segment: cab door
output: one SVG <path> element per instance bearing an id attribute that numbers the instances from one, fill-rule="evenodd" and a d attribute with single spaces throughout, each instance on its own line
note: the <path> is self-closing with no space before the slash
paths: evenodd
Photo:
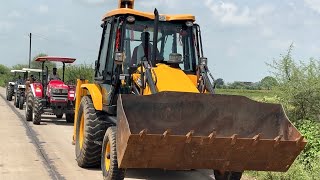
<path id="1" fill-rule="evenodd" d="M 119 21 L 118 18 L 113 17 L 105 21 L 103 25 L 103 30 L 100 48 L 98 60 L 96 64 L 95 79 L 96 83 L 100 84 L 102 91 L 103 110 L 109 112 L 107 113 L 113 114 L 115 109 L 113 101 L 113 92 L 115 87 L 114 80 L 115 72 L 114 63 L 114 59 L 116 44 L 117 33 Z"/>

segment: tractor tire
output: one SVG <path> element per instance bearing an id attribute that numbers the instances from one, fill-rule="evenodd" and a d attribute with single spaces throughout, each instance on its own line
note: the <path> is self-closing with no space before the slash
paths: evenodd
<path id="1" fill-rule="evenodd" d="M 83 168 L 95 167 L 99 166 L 101 162 L 101 158 L 102 142 L 106 131 L 109 126 L 105 123 L 106 113 L 99 111 L 95 110 L 92 100 L 89 96 L 84 96 L 81 101 L 78 113 L 76 128 L 75 148 L 76 160 L 79 166 Z"/>
<path id="2" fill-rule="evenodd" d="M 66 119 L 67 123 L 74 123 L 74 114 L 66 114 L 65 117 L 66 115 Z"/>
<path id="3" fill-rule="evenodd" d="M 18 95 L 18 92 L 15 93 L 14 104 L 16 108 L 19 108 L 19 101 L 20 99 Z"/>
<path id="4" fill-rule="evenodd" d="M 218 180 L 240 180 L 242 175 L 242 172 L 226 172 L 222 174 L 220 171 L 214 170 L 215 179 Z"/>
<path id="5" fill-rule="evenodd" d="M 19 109 L 22 110 L 23 110 L 24 103 L 25 99 L 24 95 L 20 95 L 19 102 Z"/>
<path id="6" fill-rule="evenodd" d="M 13 94 L 14 92 L 14 88 L 13 90 L 14 87 L 10 85 L 8 87 L 8 92 L 7 99 L 8 101 L 12 101 Z"/>
<path id="7" fill-rule="evenodd" d="M 118 168 L 117 154 L 116 145 L 116 132 L 117 128 L 115 126 L 113 127 L 109 127 L 105 134 L 103 141 L 102 148 L 101 164 L 101 168 L 103 173 L 104 180 L 123 180 L 125 176 L 125 170 L 123 169 Z"/>
<path id="8" fill-rule="evenodd" d="M 40 125 L 42 112 L 43 111 L 43 107 L 41 101 L 41 99 L 39 98 L 34 98 L 33 116 L 33 124 L 38 125 Z"/>
<path id="9" fill-rule="evenodd" d="M 60 115 L 56 115 L 56 116 L 58 119 L 62 119 L 63 115 L 64 114 Z"/>
<path id="10" fill-rule="evenodd" d="M 32 121 L 33 119 L 33 105 L 34 97 L 31 91 L 29 91 L 27 95 L 26 103 L 26 107 L 25 112 L 26 121 Z"/>

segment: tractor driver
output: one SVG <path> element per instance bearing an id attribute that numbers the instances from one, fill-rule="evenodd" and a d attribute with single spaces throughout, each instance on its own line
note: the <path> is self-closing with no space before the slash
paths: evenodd
<path id="1" fill-rule="evenodd" d="M 59 75 L 57 73 L 57 68 L 54 67 L 52 72 L 53 73 L 49 75 L 48 78 L 48 82 L 52 80 L 60 80 Z"/>
<path id="2" fill-rule="evenodd" d="M 131 66 L 135 64 L 136 65 L 140 62 L 142 58 L 146 56 L 145 53 L 146 48 L 145 46 L 148 42 L 148 60 L 151 60 L 152 54 L 153 46 L 150 42 L 150 33 L 148 32 L 142 32 L 141 35 L 141 44 L 138 46 L 134 48 L 132 57 L 130 65 L 132 65 Z M 160 54 L 157 48 L 157 58 L 161 56 L 158 55 Z"/>

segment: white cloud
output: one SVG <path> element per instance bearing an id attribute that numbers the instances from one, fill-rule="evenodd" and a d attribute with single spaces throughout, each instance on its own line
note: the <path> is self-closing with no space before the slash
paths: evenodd
<path id="1" fill-rule="evenodd" d="M 46 5 L 40 5 L 38 10 L 39 10 L 40 13 L 47 13 L 49 11 L 49 7 Z"/>
<path id="2" fill-rule="evenodd" d="M 305 5 L 311 9 L 319 13 L 320 13 L 320 1 L 318 0 L 304 0 Z"/>
<path id="3" fill-rule="evenodd" d="M 212 0 L 206 0 L 205 5 L 209 8 L 215 18 L 216 17 L 221 23 L 225 24 L 234 25 L 247 25 L 252 24 L 255 19 L 251 14 L 249 7 L 244 7 L 243 9 L 239 9 L 239 8 L 236 4 L 228 2 L 224 2 L 220 1 L 221 2 L 215 2 Z"/>
<path id="4" fill-rule="evenodd" d="M 160 0 L 156 1 L 152 0 L 153 1 L 147 0 L 139 0 L 141 1 L 136 1 L 136 3 L 137 3 L 143 7 L 146 8 L 155 8 L 165 5 L 165 7 L 170 8 L 179 7 L 179 2 L 176 1 L 178 0 L 164 0 L 158 1 Z M 180 3 L 182 2 L 181 0 Z"/>
<path id="5" fill-rule="evenodd" d="M 0 32 L 7 32 L 11 30 L 11 27 L 12 29 L 14 25 L 12 23 L 4 21 L 2 23 L 0 20 Z"/>
<path id="6" fill-rule="evenodd" d="M 80 0 L 80 2 L 92 5 L 97 5 L 104 4 L 108 1 L 106 0 Z"/>
<path id="7" fill-rule="evenodd" d="M 8 15 L 9 18 L 18 18 L 22 16 L 18 11 L 14 10 L 15 11 L 11 11 Z"/>
<path id="8" fill-rule="evenodd" d="M 293 43 L 294 46 L 297 47 L 297 43 L 296 43 L 291 40 L 275 39 L 273 39 L 269 41 L 269 44 L 270 48 L 283 50 L 283 51 L 287 50 L 292 43 Z"/>

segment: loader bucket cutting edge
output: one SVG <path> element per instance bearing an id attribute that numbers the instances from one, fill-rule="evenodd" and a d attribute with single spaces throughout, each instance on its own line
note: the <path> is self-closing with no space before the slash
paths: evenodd
<path id="1" fill-rule="evenodd" d="M 281 105 L 257 102 L 242 96 L 187 93 L 169 92 L 162 92 L 154 95 L 143 96 L 127 95 L 120 95 L 118 99 L 117 114 L 118 119 L 117 130 L 117 147 L 118 163 L 120 168 L 159 168 L 176 170 L 183 169 L 214 169 L 226 171 L 241 171 L 246 170 L 269 171 L 277 171 L 282 172 L 287 171 L 293 162 L 306 145 L 306 141 L 288 119 Z"/>

